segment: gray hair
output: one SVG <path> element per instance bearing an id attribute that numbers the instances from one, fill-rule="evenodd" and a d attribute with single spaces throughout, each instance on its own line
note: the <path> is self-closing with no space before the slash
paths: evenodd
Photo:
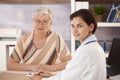
<path id="1" fill-rule="evenodd" d="M 52 20 L 53 16 L 53 14 L 51 10 L 49 8 L 45 7 L 41 7 L 37 8 L 33 14 L 32 18 L 33 18 L 38 15 L 41 14 L 45 14 L 49 15 L 51 20 Z"/>

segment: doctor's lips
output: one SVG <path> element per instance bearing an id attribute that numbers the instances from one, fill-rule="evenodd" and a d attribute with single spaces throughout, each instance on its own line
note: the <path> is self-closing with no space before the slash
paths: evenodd
<path id="1" fill-rule="evenodd" d="M 79 36 L 81 34 L 72 34 L 75 36 Z"/>

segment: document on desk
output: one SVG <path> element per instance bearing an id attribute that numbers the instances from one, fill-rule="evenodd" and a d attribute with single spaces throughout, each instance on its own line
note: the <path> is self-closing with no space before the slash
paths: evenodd
<path id="1" fill-rule="evenodd" d="M 30 80 L 30 79 L 27 75 L 26 77 L 26 72 L 22 72 L 14 71 L 3 71 L 5 72 L 0 72 L 0 80 Z"/>

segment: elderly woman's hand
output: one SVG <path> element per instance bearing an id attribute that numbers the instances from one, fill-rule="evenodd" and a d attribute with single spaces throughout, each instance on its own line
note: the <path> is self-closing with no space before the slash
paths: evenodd
<path id="1" fill-rule="evenodd" d="M 33 65 L 31 66 L 31 70 L 35 72 L 47 71 L 51 71 L 51 67 L 48 65 L 44 65 L 41 64 L 37 65 Z"/>
<path id="2" fill-rule="evenodd" d="M 29 76 L 30 80 L 41 80 L 43 78 L 47 78 L 54 75 L 55 74 L 51 74 L 51 73 L 47 71 L 43 71 L 37 74 L 33 74 L 32 76 Z"/>
<path id="3" fill-rule="evenodd" d="M 31 77 L 30 76 L 30 80 L 42 80 L 42 76 L 40 75 L 35 75 Z"/>
<path id="4" fill-rule="evenodd" d="M 39 73 L 42 77 L 47 78 L 53 76 L 55 74 L 50 73 L 52 72 L 46 71 L 42 71 Z"/>

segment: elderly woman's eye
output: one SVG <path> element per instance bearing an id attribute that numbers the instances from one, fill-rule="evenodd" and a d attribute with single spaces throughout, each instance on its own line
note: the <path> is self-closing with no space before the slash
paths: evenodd
<path id="1" fill-rule="evenodd" d="M 37 20 L 33 20 L 37 23 L 41 22 L 38 20 Z"/>
<path id="2" fill-rule="evenodd" d="M 35 22 L 40 23 L 40 21 L 38 20 Z"/>
<path id="3" fill-rule="evenodd" d="M 49 21 L 44 21 L 42 22 L 47 23 Z"/>

